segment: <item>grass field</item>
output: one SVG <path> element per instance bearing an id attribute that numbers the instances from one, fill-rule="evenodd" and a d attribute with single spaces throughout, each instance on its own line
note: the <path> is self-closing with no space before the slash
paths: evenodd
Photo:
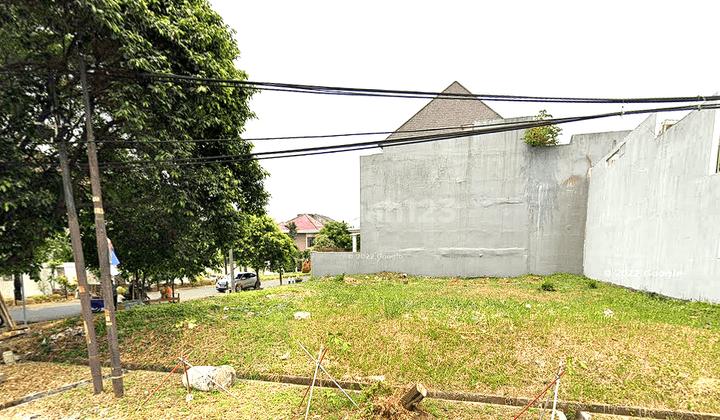
<path id="1" fill-rule="evenodd" d="M 720 305 L 672 300 L 656 295 L 632 291 L 572 275 L 561 274 L 540 277 L 455 279 L 415 278 L 402 279 L 397 275 L 384 273 L 379 275 L 326 278 L 278 288 L 215 297 L 207 300 L 135 308 L 117 313 L 122 362 L 171 367 L 182 353 L 195 365 L 231 364 L 244 378 L 272 375 L 312 376 L 314 367 L 297 343 L 316 353 L 321 344 L 330 349 L 323 364 L 337 379 L 359 380 L 382 375 L 392 386 L 420 382 L 431 388 L 533 398 L 553 376 L 560 362 L 566 366 L 560 396 L 562 400 L 720 413 Z M 37 350 L 53 361 L 86 357 L 83 337 L 75 337 L 73 342 L 49 342 L 36 335 Z M 300 310 L 312 313 L 310 319 L 296 320 L 292 315 Z M 78 321 L 72 320 L 54 327 L 57 332 Z M 104 325 L 98 317 L 97 331 L 104 334 Z"/>

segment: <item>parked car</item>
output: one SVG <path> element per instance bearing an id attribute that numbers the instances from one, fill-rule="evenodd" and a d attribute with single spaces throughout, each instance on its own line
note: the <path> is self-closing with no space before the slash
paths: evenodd
<path id="1" fill-rule="evenodd" d="M 240 272 L 235 277 L 235 291 L 238 292 L 242 290 L 253 289 L 259 289 L 261 284 L 261 283 L 256 274 L 251 272 Z M 216 290 L 220 293 L 225 293 L 230 287 L 230 274 L 217 280 L 216 285 Z"/>

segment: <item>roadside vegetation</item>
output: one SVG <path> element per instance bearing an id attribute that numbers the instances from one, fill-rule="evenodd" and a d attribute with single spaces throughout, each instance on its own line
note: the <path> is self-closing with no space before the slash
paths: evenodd
<path id="1" fill-rule="evenodd" d="M 561 362 L 566 366 L 559 398 L 570 401 L 720 413 L 720 305 L 673 300 L 654 294 L 633 291 L 573 275 L 465 279 L 410 277 L 384 273 L 376 275 L 323 278 L 283 287 L 215 297 L 207 300 L 139 307 L 117 313 L 122 361 L 140 366 L 173 368 L 179 355 L 186 355 L 193 365 L 232 365 L 242 377 L 250 379 L 285 375 L 312 376 L 314 366 L 297 343 L 316 353 L 321 344 L 330 349 L 322 365 L 338 379 L 363 381 L 382 375 L 389 386 L 421 382 L 431 388 L 518 397 L 534 397 L 553 376 Z M 46 360 L 68 361 L 81 359 L 87 354 L 83 337 L 66 337 L 72 341 L 47 340 L 47 336 L 76 324 L 74 319 L 25 339 L 25 349 Z M 297 321 L 292 315 L 299 311 L 311 312 L 311 318 Z M 100 334 L 106 332 L 99 316 L 95 327 Z"/>

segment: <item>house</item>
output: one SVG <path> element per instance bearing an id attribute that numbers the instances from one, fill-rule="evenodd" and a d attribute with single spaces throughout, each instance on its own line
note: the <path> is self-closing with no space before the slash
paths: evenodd
<path id="1" fill-rule="evenodd" d="M 549 274 L 557 272 L 582 273 L 589 169 L 627 136 L 628 131 L 573 136 L 569 144 L 546 147 L 531 147 L 522 141 L 524 130 L 511 131 L 384 148 L 382 153 L 360 157 L 360 220 L 363 252 L 354 259 L 332 253 L 313 253 L 313 275 L 333 275 L 341 273 L 372 273 L 386 271 L 433 276 L 514 276 L 528 273 Z M 454 99 L 436 97 L 402 126 L 389 139 L 413 135 L 402 131 L 455 127 L 454 131 L 477 129 L 484 125 L 531 121 L 532 117 L 505 119 L 480 100 Z M 470 93 L 456 81 L 443 92 Z"/>
<path id="2" fill-rule="evenodd" d="M 294 239 L 295 244 L 299 250 L 304 250 L 313 246 L 314 242 L 314 238 L 327 222 L 334 222 L 334 220 L 326 216 L 315 214 L 298 214 L 295 218 L 279 224 L 280 231 L 284 233 L 289 233 L 288 225 L 292 222 L 296 224 L 297 234 Z"/>
<path id="3" fill-rule="evenodd" d="M 656 115 L 650 116 L 592 168 L 590 181 L 584 271 L 585 276 L 640 290 L 645 290 L 672 297 L 720 302 L 720 113 L 715 110 L 694 111 L 678 122 L 662 124 L 660 130 L 656 130 Z"/>

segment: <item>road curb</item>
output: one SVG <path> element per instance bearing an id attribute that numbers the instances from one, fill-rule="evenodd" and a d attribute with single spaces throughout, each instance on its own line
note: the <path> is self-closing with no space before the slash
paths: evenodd
<path id="1" fill-rule="evenodd" d="M 87 385 L 92 384 L 92 379 L 85 380 L 66 385 L 62 387 L 55 389 L 27 395 L 9 402 L 0 404 L 0 411 L 19 405 L 33 401 L 42 398 L 54 395 L 61 393 Z M 102 376 L 102 380 L 108 380 L 112 378 L 111 374 Z"/>

